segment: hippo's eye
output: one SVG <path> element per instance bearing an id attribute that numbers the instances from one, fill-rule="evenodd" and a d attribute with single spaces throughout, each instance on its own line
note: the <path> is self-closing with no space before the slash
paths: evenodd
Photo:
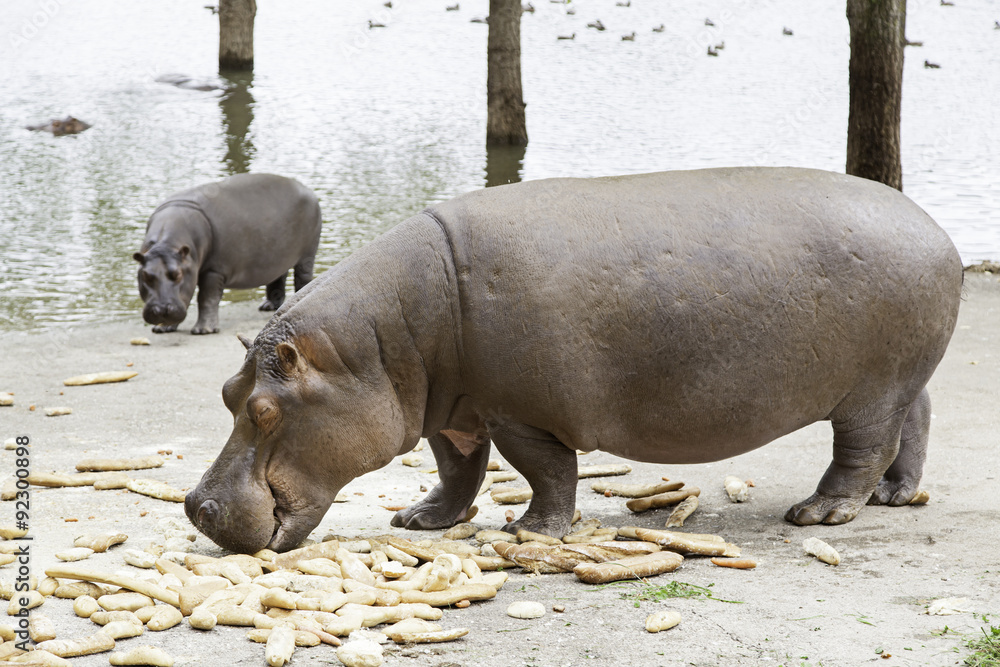
<path id="1" fill-rule="evenodd" d="M 140 274 L 143 281 L 148 284 L 152 284 L 156 281 L 155 275 L 145 270 L 141 270 Z"/>
<path id="2" fill-rule="evenodd" d="M 261 430 L 265 437 L 270 436 L 281 420 L 281 414 L 280 410 L 275 402 L 269 398 L 264 396 L 256 396 L 250 398 L 247 403 L 247 413 L 254 425 Z"/>
<path id="3" fill-rule="evenodd" d="M 176 283 L 180 281 L 181 275 L 179 271 L 175 270 L 169 270 L 166 275 L 169 280 Z"/>

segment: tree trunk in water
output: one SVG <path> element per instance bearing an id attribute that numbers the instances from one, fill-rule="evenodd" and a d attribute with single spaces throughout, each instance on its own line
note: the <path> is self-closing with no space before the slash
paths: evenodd
<path id="1" fill-rule="evenodd" d="M 850 47 L 849 84 L 850 92 L 846 170 L 849 174 L 881 182 L 902 191 L 902 175 L 900 149 L 900 116 L 902 88 L 905 18 L 905 0 L 847 0 L 847 12 L 850 28 Z"/>
<path id="2" fill-rule="evenodd" d="M 526 145 L 528 141 L 525 118 L 525 106 L 522 95 L 520 57 L 520 20 L 522 11 L 521 0 L 490 0 L 489 13 L 487 101 L 488 108 L 487 131 L 487 146 Z"/>
<path id="3" fill-rule="evenodd" d="M 253 32 L 256 9 L 255 0 L 219 0 L 218 12 L 220 29 L 219 52 L 219 70 L 251 70 L 253 66 Z"/>

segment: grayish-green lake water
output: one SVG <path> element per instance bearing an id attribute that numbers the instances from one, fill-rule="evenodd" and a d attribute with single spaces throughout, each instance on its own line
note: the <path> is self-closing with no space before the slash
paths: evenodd
<path id="1" fill-rule="evenodd" d="M 523 75 L 530 141 L 526 152 L 485 152 L 486 27 L 469 20 L 487 14 L 487 0 L 462 0 L 460 12 L 445 12 L 446 1 L 395 0 L 390 11 L 378 0 L 258 0 L 255 72 L 232 80 L 230 94 L 182 90 L 153 80 L 174 71 L 202 78 L 216 75 L 217 18 L 204 9 L 205 0 L 0 0 L 0 330 L 48 328 L 141 317 L 132 253 L 139 248 L 148 214 L 171 192 L 246 170 L 292 175 L 319 193 L 325 224 L 317 268 L 326 269 L 367 241 L 427 205 L 494 182 L 562 176 L 592 176 L 733 165 L 793 165 L 843 171 L 846 140 L 848 34 L 843 2 L 719 0 L 679 3 L 633 0 L 631 8 L 616 7 L 614 0 L 572 0 L 575 15 L 566 15 L 566 5 L 534 0 L 537 12 L 522 19 Z M 992 28 L 1000 14 L 993 2 L 965 0 L 944 8 L 935 0 L 909 0 L 908 35 L 925 46 L 906 50 L 902 135 L 905 191 L 946 228 L 966 261 L 1000 258 L 1000 135 L 996 130 L 1000 103 L 1000 31 Z M 94 125 L 79 136 L 59 137 L 26 131 L 24 126 L 71 114 Z M 706 57 L 707 45 L 726 42 L 719 57 Z M 599 17 L 608 28 L 602 34 L 584 26 Z M 230 301 L 260 297 L 253 291 L 228 294 Z M 368 19 L 388 24 L 384 29 L 368 30 Z M 924 59 L 941 64 L 940 69 L 924 69 Z M 635 42 L 620 40 L 635 30 Z"/>

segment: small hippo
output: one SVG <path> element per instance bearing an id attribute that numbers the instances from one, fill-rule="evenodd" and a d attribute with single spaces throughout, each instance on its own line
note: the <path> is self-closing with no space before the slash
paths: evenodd
<path id="1" fill-rule="evenodd" d="M 928 441 L 930 402 L 925 386 L 945 352 L 957 319 L 963 279 L 961 260 L 948 236 L 925 212 L 898 191 L 872 181 L 821 171 L 785 168 L 733 168 L 589 179 L 556 179 L 501 186 L 460 196 L 412 217 L 349 257 L 290 299 L 247 347 L 244 365 L 223 387 L 223 401 L 235 417 L 231 437 L 184 504 L 190 520 L 220 546 L 239 552 L 292 549 L 317 526 L 340 488 L 356 477 L 383 466 L 427 437 L 442 480 L 423 500 L 395 514 L 392 525 L 426 529 L 447 527 L 466 518 L 485 473 L 491 442 L 528 482 L 534 494 L 526 513 L 506 530 L 528 529 L 560 537 L 568 529 L 575 506 L 577 451 L 601 450 L 637 461 L 670 464 L 711 462 L 739 455 L 819 420 L 833 423 L 833 460 L 813 495 L 790 509 L 784 518 L 798 525 L 847 523 L 867 504 L 904 505 L 917 493 Z"/>
<path id="2" fill-rule="evenodd" d="M 142 248 L 132 256 L 139 263 L 138 288 L 144 304 L 143 317 L 156 333 L 173 332 L 184 319 L 196 286 L 198 290 L 198 319 L 191 334 L 218 333 L 218 307 L 225 288 L 243 289 L 266 285 L 266 297 L 259 310 L 276 310 L 284 300 L 287 271 L 294 267 L 294 289 L 299 290 L 312 279 L 314 262 L 320 236 L 321 218 L 317 197 L 297 180 L 270 174 L 239 174 L 217 183 L 205 184 L 173 195 L 157 207 L 149 219 Z"/>
<path id="3" fill-rule="evenodd" d="M 27 130 L 50 132 L 55 136 L 59 136 L 77 134 L 93 126 L 70 115 L 63 119 L 54 119 L 44 124 L 26 126 Z"/>

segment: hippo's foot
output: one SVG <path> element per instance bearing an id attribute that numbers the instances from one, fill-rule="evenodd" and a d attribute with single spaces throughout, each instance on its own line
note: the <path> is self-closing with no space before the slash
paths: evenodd
<path id="1" fill-rule="evenodd" d="M 192 328 L 191 333 L 194 335 L 201 335 L 218 333 L 220 330 L 218 326 L 203 325 L 197 324 Z"/>
<path id="2" fill-rule="evenodd" d="M 856 517 L 864 505 L 864 501 L 850 498 L 832 497 L 814 493 L 811 497 L 804 501 L 795 505 L 785 513 L 785 520 L 798 525 L 814 525 L 820 523 L 835 525 L 847 523 Z"/>
<path id="3" fill-rule="evenodd" d="M 405 509 L 397 512 L 390 522 L 393 527 L 402 527 L 413 530 L 423 530 L 447 528 L 453 526 L 466 518 L 470 506 L 461 500 L 454 497 L 450 497 L 442 490 L 443 484 L 439 484 L 424 499 Z"/>
<path id="4" fill-rule="evenodd" d="M 523 529 L 529 531 L 561 538 L 569 532 L 572 520 L 573 509 L 571 508 L 568 516 L 563 512 L 546 514 L 542 516 L 532 515 L 529 509 L 521 518 L 502 527 L 503 531 L 514 534 Z"/>
<path id="5" fill-rule="evenodd" d="M 264 299 L 259 308 L 260 311 L 275 311 L 280 307 L 283 302 L 283 298 L 280 300 L 273 301 L 269 299 Z"/>
<path id="6" fill-rule="evenodd" d="M 177 325 L 158 324 L 152 328 L 152 332 L 156 334 L 173 332 L 177 330 Z"/>
<path id="7" fill-rule="evenodd" d="M 884 477 L 879 483 L 878 486 L 868 501 L 867 505 L 878 505 L 901 506 L 909 504 L 918 491 L 919 478 L 916 480 L 908 480 L 892 481 Z"/>

